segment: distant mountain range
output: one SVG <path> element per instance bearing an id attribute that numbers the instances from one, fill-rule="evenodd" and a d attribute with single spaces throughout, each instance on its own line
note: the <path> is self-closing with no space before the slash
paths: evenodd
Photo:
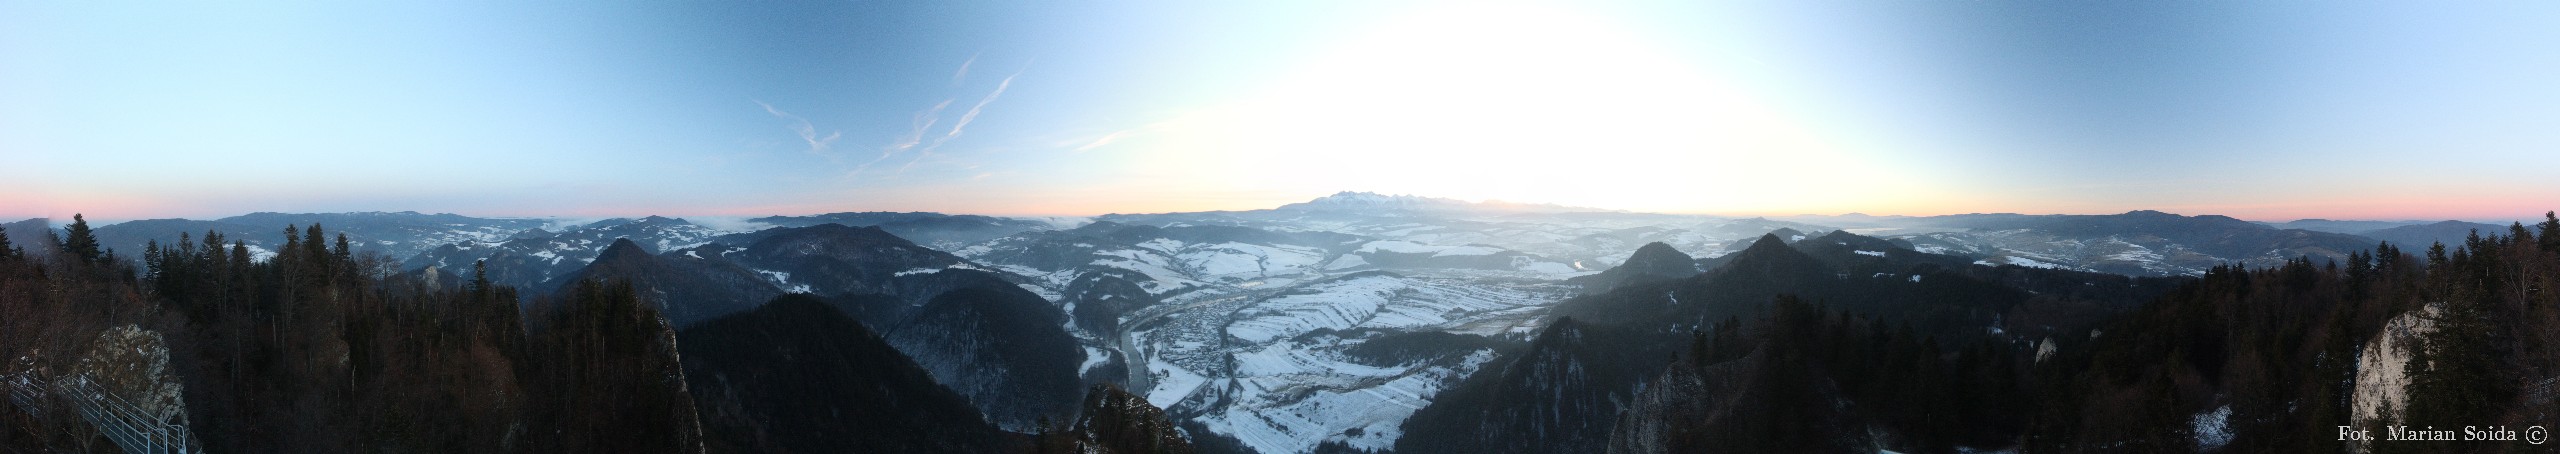
<path id="1" fill-rule="evenodd" d="M 874 384 L 888 392 L 809 393 L 817 402 L 890 406 L 936 422 L 983 418 L 985 426 L 951 422 L 954 433 L 1034 432 L 1040 420 L 1070 421 L 1087 395 L 1156 404 L 1204 445 L 1277 453 L 1348 449 L 1469 452 L 1516 450 L 1598 451 L 1614 446 L 1679 446 L 1648 423 L 1682 420 L 1735 402 L 1685 407 L 1716 391 L 1768 386 L 1759 373 L 1784 363 L 1766 356 L 1676 370 L 1662 363 L 1694 340 L 1683 334 L 1763 315 L 1771 297 L 1787 293 L 1902 324 L 1946 342 L 2020 343 L 2080 332 L 2180 281 L 2232 263 L 2267 269 L 2294 260 L 2335 261 L 2384 241 L 2414 246 L 2506 229 L 2488 224 L 2302 220 L 2276 224 L 2148 211 L 2101 215 L 1842 216 L 1751 218 L 1656 214 L 1348 192 L 1265 210 L 1108 215 L 1074 223 L 939 213 L 856 212 L 754 218 L 720 228 L 671 217 L 616 218 L 578 224 L 418 213 L 254 214 L 207 221 L 176 219 L 134 221 L 97 227 L 101 242 L 134 259 L 146 244 L 217 231 L 265 254 L 287 224 L 345 233 L 354 247 L 398 260 L 397 270 L 437 287 L 461 286 L 481 263 L 490 281 L 522 289 L 534 302 L 581 279 L 627 281 L 683 334 L 691 371 L 711 439 L 741 449 L 784 449 L 858 440 L 924 449 L 982 449 L 1021 441 L 965 437 L 886 437 L 820 430 L 773 435 L 811 417 L 883 422 L 888 414 L 821 412 L 777 391 L 835 379 Z M 7 224 L 15 243 L 41 249 L 46 220 Z M 758 341 L 833 351 L 817 356 L 755 347 Z M 814 363 L 765 369 L 775 357 L 807 357 Z M 1096 383 L 1128 387 L 1126 394 L 1090 391 Z M 1814 396 L 1841 397 L 1850 390 L 1816 390 Z M 882 371 L 842 369 L 879 362 Z M 881 403 L 884 394 L 917 399 Z"/>
<path id="2" fill-rule="evenodd" d="M 1622 262 L 1635 246 L 1658 241 L 1707 259 L 1737 250 L 1752 236 L 1784 228 L 1811 235 L 1843 228 L 1910 242 L 1920 250 L 1968 255 L 1989 263 L 2055 267 L 2144 275 L 2192 274 L 2218 263 L 2271 263 L 2304 256 L 2330 261 L 2383 240 L 2406 245 L 2458 242 L 2472 230 L 2502 231 L 2504 226 L 2466 222 L 2300 220 L 2280 223 L 2248 222 L 2220 216 L 2181 216 L 2147 210 L 2111 215 L 1971 214 L 1921 217 L 1854 215 L 1743 219 L 1630 213 L 1554 205 L 1487 202 L 1361 192 L 1346 192 L 1265 210 L 1101 216 L 1096 221 L 1161 227 L 1223 225 L 1287 232 L 1331 232 L 1441 247 L 1479 245 L 1515 251 L 1530 262 L 1551 261 L 1579 271 L 1593 271 Z M 491 218 L 409 212 L 255 213 L 212 220 L 158 219 L 121 222 L 96 228 L 102 245 L 135 258 L 150 240 L 174 244 L 182 234 L 195 239 L 214 230 L 262 255 L 271 251 L 283 225 L 322 225 L 331 235 L 346 234 L 357 251 L 383 253 L 408 271 L 434 265 L 452 272 L 486 259 L 499 283 L 546 289 L 567 272 L 588 262 L 615 238 L 630 238 L 658 252 L 704 244 L 713 236 L 753 232 L 720 230 L 674 218 L 609 219 L 580 225 L 555 226 L 551 220 Z M 800 216 L 771 216 L 746 220 L 749 226 L 804 227 L 825 224 L 873 226 L 934 249 L 958 252 L 1019 234 L 1052 231 L 1058 226 L 1045 220 L 916 212 L 847 212 Z M 22 240 L 40 238 L 44 222 L 19 222 L 10 232 Z M 1510 259 L 1497 255 L 1488 266 L 1506 266 Z M 1391 246 L 1386 261 L 1400 260 Z"/>
<path id="3" fill-rule="evenodd" d="M 2417 249 L 2433 243 L 2458 244 L 2476 232 L 2481 236 L 2500 235 L 2508 234 L 2510 226 L 2497 225 L 2448 220 L 2434 223 L 2405 225 L 2361 232 L 2357 235 L 2377 240 L 2384 241 Z"/>
<path id="4" fill-rule="evenodd" d="M 750 219 L 749 222 L 779 227 L 805 227 L 826 224 L 837 224 L 852 227 L 877 227 L 910 241 L 948 251 L 994 239 L 1029 231 L 1051 229 L 1053 225 L 1042 221 L 971 215 L 951 215 L 917 212 L 844 212 L 807 216 L 775 216 Z"/>

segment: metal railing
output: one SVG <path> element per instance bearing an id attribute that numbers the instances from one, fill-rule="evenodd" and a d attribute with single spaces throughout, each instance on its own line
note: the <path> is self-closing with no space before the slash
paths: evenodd
<path id="1" fill-rule="evenodd" d="M 185 454 L 201 451 L 196 446 L 190 429 L 179 421 L 179 410 L 176 406 L 165 407 L 156 412 L 150 411 L 100 387 L 85 374 L 50 383 L 41 377 L 24 373 L 0 377 L 0 386 L 6 387 L 11 401 L 28 413 L 42 416 L 45 397 L 56 396 L 68 400 L 85 421 L 98 429 L 101 435 L 118 445 L 126 454 Z"/>

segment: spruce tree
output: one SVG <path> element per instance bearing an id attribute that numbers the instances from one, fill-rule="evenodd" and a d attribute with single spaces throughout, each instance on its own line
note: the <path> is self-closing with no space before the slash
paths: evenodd
<path id="1" fill-rule="evenodd" d="M 21 252 L 11 243 L 5 231 L 0 231 L 0 261 L 10 260 L 14 260 L 21 256 Z"/>
<path id="2" fill-rule="evenodd" d="M 342 232 L 337 234 L 334 247 L 331 252 L 335 260 L 342 264 L 351 263 L 353 262 L 349 238 L 345 233 Z"/>
<path id="3" fill-rule="evenodd" d="M 300 260 L 307 265 L 303 270 L 306 281 L 318 285 L 328 282 L 334 271 L 339 265 L 332 262 L 325 235 L 320 224 L 315 223 L 309 226 L 303 239 L 306 243 L 299 248 L 304 255 Z"/>
<path id="4" fill-rule="evenodd" d="M 2497 254 L 2489 250 L 2474 250 L 2474 247 L 2491 245 L 2495 242 L 2482 239 L 2475 233 L 2466 240 L 2466 247 L 2456 249 L 2448 267 L 2435 267 L 2431 271 L 2451 278 L 2438 281 L 2443 297 L 2441 311 L 2426 318 L 2435 326 L 2421 340 L 2403 371 L 2410 379 L 2406 422 L 2413 426 L 2435 425 L 2443 430 L 2462 426 L 2467 421 L 2494 420 L 2510 392 L 2502 372 L 2509 352 L 2503 347 L 2495 307 L 2500 302 Z"/>
<path id="5" fill-rule="evenodd" d="M 228 299 L 238 305 L 246 306 L 254 295 L 257 274 L 252 272 L 252 257 L 243 240 L 233 240 L 231 251 L 228 255 L 230 262 L 230 277 L 234 280 L 229 287 L 233 293 Z"/>
<path id="6" fill-rule="evenodd" d="M 2539 247 L 2546 252 L 2560 252 L 2560 212 L 2546 211 L 2546 221 L 2538 224 L 2541 234 L 2539 238 Z"/>
<path id="7" fill-rule="evenodd" d="M 94 263 L 104 260 L 105 256 L 91 229 L 81 214 L 75 214 L 74 218 L 75 222 L 66 229 L 66 233 L 61 243 L 62 250 L 77 260 L 83 263 Z"/>
<path id="8" fill-rule="evenodd" d="M 2445 245 L 2441 242 L 2436 242 L 2429 249 L 2426 254 L 2426 266 L 2429 271 L 2439 273 L 2448 270 L 2449 261 Z"/>
<path id="9" fill-rule="evenodd" d="M 327 246 L 326 236 L 320 224 L 315 223 L 309 226 L 304 237 L 305 244 L 302 249 L 311 263 L 325 263 L 330 253 Z"/>
<path id="10" fill-rule="evenodd" d="M 155 239 L 147 241 L 144 256 L 145 271 L 144 276 L 146 281 L 157 282 L 163 272 L 163 254 Z"/>
<path id="11" fill-rule="evenodd" d="M 491 283 L 487 277 L 485 260 L 479 260 L 474 262 L 473 275 L 468 290 L 482 300 L 488 299 Z"/>
<path id="12" fill-rule="evenodd" d="M 297 262 L 299 257 L 299 248 L 301 243 L 299 227 L 288 225 L 283 231 L 285 236 L 277 253 L 272 260 L 280 267 L 291 267 L 293 263 Z"/>

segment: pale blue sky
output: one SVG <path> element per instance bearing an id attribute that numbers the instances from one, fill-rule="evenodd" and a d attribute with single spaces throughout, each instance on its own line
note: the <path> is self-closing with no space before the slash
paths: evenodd
<path id="1" fill-rule="evenodd" d="M 416 210 L 484 215 L 731 215 L 880 210 L 1053 214 L 1261 208 L 1349 189 L 1641 210 L 1746 214 L 2167 211 L 2255 218 L 2515 218 L 2559 207 L 2560 3 L 1849 1 L 1635 2 L 831 2 L 697 3 L 347 2 L 124 4 L 0 1 L 0 217 L 215 217 L 252 211 Z"/>

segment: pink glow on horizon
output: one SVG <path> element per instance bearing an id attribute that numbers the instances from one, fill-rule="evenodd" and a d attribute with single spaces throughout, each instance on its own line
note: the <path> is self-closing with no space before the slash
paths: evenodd
<path id="1" fill-rule="evenodd" d="M 489 208 L 462 206 L 438 207 L 393 206 L 329 209 L 346 203 L 317 204 L 289 202 L 267 205 L 254 203 L 206 204 L 118 195 L 88 195 L 70 198 L 13 195 L 0 197 L 0 223 L 38 217 L 66 222 L 76 213 L 96 223 L 169 218 L 214 219 L 262 211 L 295 212 L 408 211 L 487 217 L 546 217 L 579 218 L 632 217 L 651 215 L 674 216 L 751 217 L 865 211 L 913 211 L 1004 216 L 1089 216 L 1117 213 L 1155 213 L 1269 209 L 1305 198 L 1232 197 L 1132 198 L 1053 196 L 1030 198 L 952 196 L 935 200 L 867 200 L 788 202 L 701 206 L 673 205 L 642 206 L 628 203 L 583 204 L 565 209 L 526 207 Z M 2021 204 L 2011 207 L 1959 205 L 1915 206 L 1781 212 L 1741 212 L 1712 210 L 1664 210 L 1668 213 L 1743 216 L 1837 215 L 1854 212 L 1876 215 L 1928 216 L 1973 213 L 2071 214 L 2113 214 L 2136 210 L 2155 210 L 2184 215 L 2222 215 L 2246 220 L 2278 222 L 2307 219 L 2401 221 L 2406 220 L 2533 221 L 2545 212 L 2560 209 L 2560 197 L 2529 198 L 2390 196 L 2310 200 L 2286 203 L 2172 203 L 2150 206 L 2105 207 L 2113 204 Z"/>

